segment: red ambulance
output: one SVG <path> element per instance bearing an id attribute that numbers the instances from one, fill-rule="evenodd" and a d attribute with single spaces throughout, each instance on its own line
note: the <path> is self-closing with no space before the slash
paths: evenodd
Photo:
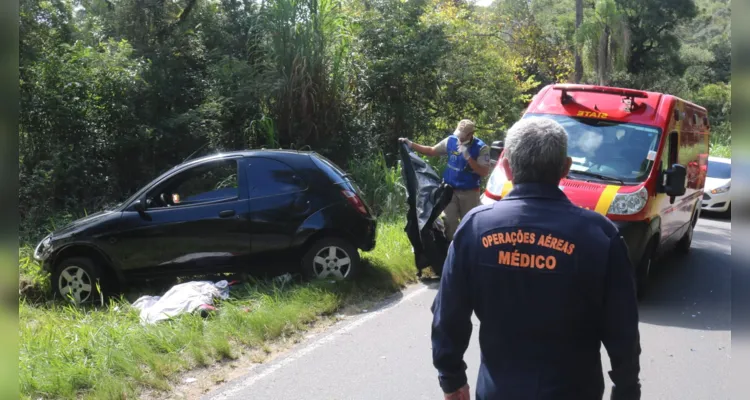
<path id="1" fill-rule="evenodd" d="M 689 251 L 695 226 L 700 214 L 709 148 L 710 127 L 705 108 L 668 94 L 600 86 L 559 84 L 545 87 L 534 97 L 522 118 L 539 116 L 550 118 L 560 123 L 569 134 L 568 153 L 573 162 L 569 176 L 561 181 L 560 187 L 570 200 L 578 206 L 595 211 L 610 218 L 619 228 L 629 247 L 630 257 L 636 271 L 639 297 L 645 294 L 653 261 L 673 248 L 684 254 Z M 484 205 L 499 200 L 511 190 L 513 184 L 506 179 L 501 163 L 497 162 L 482 198 Z M 502 142 L 494 142 L 494 152 L 502 153 Z"/>

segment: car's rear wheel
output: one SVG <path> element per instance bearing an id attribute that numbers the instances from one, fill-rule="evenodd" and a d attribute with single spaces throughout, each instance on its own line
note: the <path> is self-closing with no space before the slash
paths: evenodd
<path id="1" fill-rule="evenodd" d="M 356 248 L 344 240 L 337 238 L 324 238 L 317 241 L 310 246 L 303 258 L 302 263 L 303 273 L 309 278 L 318 279 L 351 280 L 358 274 L 361 262 L 359 254 Z"/>
<path id="2" fill-rule="evenodd" d="M 99 267 L 90 259 L 83 257 L 73 257 L 62 261 L 57 266 L 51 278 L 51 282 L 57 295 L 76 305 L 88 303 L 100 298 L 103 282 L 103 276 Z"/>

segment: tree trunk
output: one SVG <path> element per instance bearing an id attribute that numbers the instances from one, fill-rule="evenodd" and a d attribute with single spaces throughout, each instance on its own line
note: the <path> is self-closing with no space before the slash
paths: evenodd
<path id="1" fill-rule="evenodd" d="M 609 26 L 605 25 L 600 38 L 598 54 L 598 72 L 597 70 L 598 75 L 599 85 L 607 85 L 609 74 L 611 67 L 609 48 L 610 37 L 611 31 Z"/>
<path id="2" fill-rule="evenodd" d="M 583 66 L 581 56 L 579 51 L 576 46 L 575 55 L 574 78 L 574 83 L 578 83 L 582 80 L 583 74 Z M 583 21 L 583 0 L 575 0 L 575 10 L 576 16 L 575 27 L 577 33 Z"/>

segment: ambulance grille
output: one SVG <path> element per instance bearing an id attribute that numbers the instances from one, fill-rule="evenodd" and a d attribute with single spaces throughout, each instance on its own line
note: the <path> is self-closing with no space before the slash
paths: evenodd
<path id="1" fill-rule="evenodd" d="M 591 191 L 601 191 L 601 185 L 592 184 L 590 183 L 564 179 L 561 182 L 561 186 L 579 189 Z"/>

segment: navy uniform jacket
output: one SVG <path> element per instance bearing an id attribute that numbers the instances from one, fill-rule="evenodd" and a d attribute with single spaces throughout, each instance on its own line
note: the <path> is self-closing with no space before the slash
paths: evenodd
<path id="1" fill-rule="evenodd" d="M 604 388 L 600 348 L 603 342 L 611 360 L 612 370 L 609 374 L 614 384 L 613 398 L 640 399 L 639 364 L 640 348 L 635 280 L 626 245 L 614 224 L 604 216 L 572 204 L 557 186 L 540 184 L 519 184 L 503 199 L 491 205 L 477 207 L 468 213 L 459 226 L 445 262 L 439 291 L 433 305 L 432 345 L 434 365 L 439 373 L 439 381 L 444 393 L 452 393 L 467 383 L 463 358 L 472 331 L 471 314 L 475 313 L 480 322 L 479 339 L 482 357 L 476 391 L 477 400 L 512 399 L 578 400 L 602 399 Z"/>

